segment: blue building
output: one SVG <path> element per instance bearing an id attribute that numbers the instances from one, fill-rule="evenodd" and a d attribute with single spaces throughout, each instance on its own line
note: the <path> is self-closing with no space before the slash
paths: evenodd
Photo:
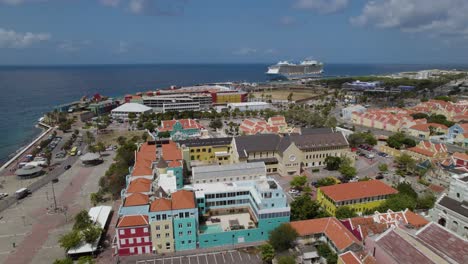
<path id="1" fill-rule="evenodd" d="M 198 210 L 204 222 L 200 224 L 198 235 L 199 248 L 206 248 L 226 245 L 230 245 L 267 240 L 269 236 L 269 232 L 283 223 L 289 222 L 290 218 L 290 208 L 287 202 L 286 196 L 282 189 L 274 179 L 264 177 L 260 180 L 250 181 L 241 181 L 222 183 L 195 184 L 193 187 L 197 201 Z"/>

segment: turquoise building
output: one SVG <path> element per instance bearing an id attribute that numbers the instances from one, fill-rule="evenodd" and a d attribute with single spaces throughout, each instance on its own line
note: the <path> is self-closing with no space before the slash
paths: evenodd
<path id="1" fill-rule="evenodd" d="M 182 189 L 184 185 L 183 178 L 183 165 L 181 162 L 177 161 L 172 161 L 174 162 L 170 162 L 168 165 L 167 171 L 172 171 L 174 175 L 176 178 L 177 189 Z"/>
<path id="2" fill-rule="evenodd" d="M 264 178 L 256 181 L 241 181 L 225 183 L 194 184 L 193 187 L 197 201 L 198 210 L 204 222 L 200 224 L 198 235 L 199 248 L 204 248 L 268 240 L 269 232 L 283 223 L 288 223 L 290 220 L 290 210 L 285 193 L 275 180 L 270 178 Z"/>
<path id="3" fill-rule="evenodd" d="M 195 120 L 191 119 L 182 119 L 178 120 L 165 120 L 161 122 L 161 126 L 157 130 L 158 133 L 163 132 L 169 132 L 170 136 L 173 140 L 182 140 L 187 139 L 193 137 L 197 137 L 201 135 L 201 129 L 203 129 L 203 126 Z"/>

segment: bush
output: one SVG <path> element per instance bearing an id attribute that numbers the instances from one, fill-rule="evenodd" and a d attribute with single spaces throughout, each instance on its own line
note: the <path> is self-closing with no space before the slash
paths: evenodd
<path id="1" fill-rule="evenodd" d="M 288 249 L 292 247 L 298 235 L 297 231 L 288 223 L 284 223 L 275 229 L 270 232 L 270 235 L 269 242 L 273 247 L 276 251 L 283 251 Z"/>

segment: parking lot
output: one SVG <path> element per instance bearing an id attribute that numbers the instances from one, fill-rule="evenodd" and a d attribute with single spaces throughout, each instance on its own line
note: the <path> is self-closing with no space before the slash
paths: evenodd
<path id="1" fill-rule="evenodd" d="M 251 254 L 234 250 L 230 251 L 227 251 L 201 254 L 182 256 L 162 258 L 157 258 L 153 259 L 143 260 L 136 261 L 137 264 L 235 264 L 239 263 L 248 264 L 256 264 L 262 263 L 261 257 L 257 254 Z"/>

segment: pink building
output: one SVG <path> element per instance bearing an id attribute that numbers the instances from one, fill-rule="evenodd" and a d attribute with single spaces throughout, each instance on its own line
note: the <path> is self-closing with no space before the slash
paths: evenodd
<path id="1" fill-rule="evenodd" d="M 116 233 L 118 250 L 118 254 L 121 256 L 135 255 L 151 253 L 152 243 L 150 237 L 150 228 L 148 220 L 148 216 L 144 215 L 127 215 L 119 218 L 116 228 Z"/>

